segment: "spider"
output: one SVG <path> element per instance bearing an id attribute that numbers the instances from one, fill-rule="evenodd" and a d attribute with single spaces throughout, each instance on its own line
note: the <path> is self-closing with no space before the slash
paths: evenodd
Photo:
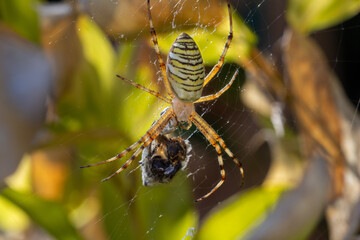
<path id="1" fill-rule="evenodd" d="M 194 104 L 214 100 L 221 96 L 233 83 L 238 73 L 238 69 L 234 74 L 229 83 L 218 92 L 207 96 L 202 96 L 203 89 L 218 72 L 223 65 L 225 56 L 233 37 L 231 9 L 229 0 L 227 2 L 230 30 L 225 46 L 218 62 L 205 78 L 205 69 L 202 57 L 198 47 L 194 40 L 187 33 L 182 33 L 177 37 L 170 50 L 168 56 L 166 66 L 161 56 L 155 31 L 152 20 L 150 4 L 150 0 L 147 0 L 147 5 L 149 22 L 152 39 L 160 67 L 166 91 L 168 96 L 161 95 L 160 93 L 147 88 L 118 75 L 119 78 L 135 87 L 151 94 L 171 105 L 163 113 L 160 117 L 140 139 L 122 152 L 111 158 L 101 162 L 84 166 L 81 168 L 95 166 L 113 161 L 119 159 L 140 146 L 128 160 L 114 173 L 101 181 L 108 180 L 127 168 L 138 155 L 161 134 L 164 128 L 169 128 L 169 125 L 173 125 L 172 131 L 179 127 L 188 130 L 193 123 L 216 150 L 220 171 L 221 178 L 212 190 L 194 202 L 198 202 L 208 197 L 218 189 L 225 182 L 225 172 L 224 168 L 221 148 L 225 151 L 230 158 L 234 161 L 239 168 L 242 178 L 242 186 L 244 181 L 244 172 L 241 163 L 227 147 L 224 141 L 216 132 L 199 114 L 195 112 Z"/>

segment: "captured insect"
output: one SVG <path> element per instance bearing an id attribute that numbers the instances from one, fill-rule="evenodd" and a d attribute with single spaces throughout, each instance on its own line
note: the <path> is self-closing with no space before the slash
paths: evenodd
<path id="1" fill-rule="evenodd" d="M 238 69 L 234 74 L 228 84 L 216 93 L 206 96 L 202 96 L 203 89 L 218 72 L 224 63 L 224 59 L 233 37 L 231 9 L 229 0 L 227 2 L 230 30 L 225 46 L 217 64 L 213 67 L 209 73 L 205 76 L 205 68 L 201 54 L 197 45 L 193 39 L 186 33 L 180 34 L 172 45 L 169 52 L 166 65 L 165 64 L 160 53 L 156 34 L 152 20 L 150 4 L 150 0 L 147 0 L 148 15 L 151 35 L 152 39 L 159 63 L 167 94 L 166 96 L 135 83 L 123 77 L 116 75 L 121 79 L 137 88 L 149 93 L 171 105 L 162 114 L 160 117 L 140 139 L 122 152 L 110 159 L 82 167 L 90 167 L 114 161 L 124 156 L 139 147 L 134 153 L 123 165 L 123 166 L 110 176 L 101 181 L 105 181 L 113 177 L 128 167 L 136 157 L 160 135 L 164 129 L 170 124 L 175 128 L 180 127 L 187 130 L 194 124 L 216 150 L 220 171 L 221 178 L 212 190 L 203 196 L 197 199 L 196 202 L 200 201 L 208 197 L 220 187 L 225 182 L 225 172 L 224 168 L 221 147 L 226 153 L 235 163 L 239 167 L 242 179 L 241 186 L 244 181 L 244 172 L 241 163 L 227 147 L 224 141 L 216 132 L 199 114 L 195 112 L 194 104 L 214 100 L 220 97 L 225 91 L 229 89 L 238 74 Z M 148 152 L 145 157 L 151 157 Z"/>
<path id="2" fill-rule="evenodd" d="M 175 175 L 179 170 L 184 170 L 189 162 L 190 157 L 191 146 L 188 140 L 184 140 L 179 137 L 170 138 L 166 135 L 160 134 L 143 150 L 142 157 L 140 163 L 142 171 L 142 178 L 144 186 L 152 186 L 156 185 L 160 183 L 168 183 Z"/>

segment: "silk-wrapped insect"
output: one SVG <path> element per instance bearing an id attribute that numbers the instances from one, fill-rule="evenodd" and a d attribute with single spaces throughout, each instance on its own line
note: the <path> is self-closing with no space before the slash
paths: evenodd
<path id="1" fill-rule="evenodd" d="M 143 150 L 142 157 L 140 163 L 142 171 L 142 178 L 144 186 L 152 186 L 156 185 L 160 183 L 168 183 L 175 175 L 179 170 L 184 170 L 188 163 L 190 156 L 191 146 L 188 140 L 184 140 L 179 137 L 174 137 L 170 138 L 165 134 L 160 134 Z"/>

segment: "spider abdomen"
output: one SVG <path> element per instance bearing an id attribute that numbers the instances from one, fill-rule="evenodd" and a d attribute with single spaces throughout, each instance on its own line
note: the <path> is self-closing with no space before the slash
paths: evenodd
<path id="1" fill-rule="evenodd" d="M 186 33 L 181 33 L 176 39 L 171 48 L 167 59 L 167 63 L 166 70 L 169 82 L 177 98 L 185 102 L 193 102 L 197 100 L 201 97 L 202 93 L 205 75 L 205 69 L 202 57 L 197 45 L 193 39 Z"/>

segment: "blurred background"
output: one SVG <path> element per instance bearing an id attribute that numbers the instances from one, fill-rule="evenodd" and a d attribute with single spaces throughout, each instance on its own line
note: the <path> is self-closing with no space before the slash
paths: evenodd
<path id="1" fill-rule="evenodd" d="M 217 92 L 228 83 L 237 69 L 241 71 L 229 90 L 215 101 L 196 105 L 196 110 L 219 134 L 245 167 L 245 185 L 241 187 L 241 176 L 237 166 L 223 153 L 227 180 L 212 196 L 196 204 L 194 200 L 209 192 L 220 179 L 217 153 L 202 134 L 194 127 L 187 131 L 179 130 L 173 134 L 190 141 L 192 148 L 190 161 L 186 170 L 178 173 L 170 183 L 152 187 L 143 187 L 138 158 L 123 172 L 105 183 L 100 181 L 116 171 L 131 154 L 120 160 L 96 167 L 80 169 L 81 166 L 99 162 L 114 156 L 138 140 L 158 117 L 167 104 L 117 78 L 117 74 L 165 95 L 162 76 L 150 36 L 146 1 L 96 0 L 60 1 L 20 0 L 0 0 L 0 239 L 349 239 L 359 234 L 360 203 L 359 158 L 360 136 L 358 112 L 360 93 L 358 74 L 360 47 L 359 1 L 261 0 L 231 1 L 234 37 L 221 70 L 205 89 L 203 95 Z M 207 73 L 218 62 L 229 33 L 229 18 L 225 1 L 215 0 L 152 0 L 151 10 L 161 52 L 164 59 L 176 37 L 183 31 L 192 36 L 201 50 Z"/>

